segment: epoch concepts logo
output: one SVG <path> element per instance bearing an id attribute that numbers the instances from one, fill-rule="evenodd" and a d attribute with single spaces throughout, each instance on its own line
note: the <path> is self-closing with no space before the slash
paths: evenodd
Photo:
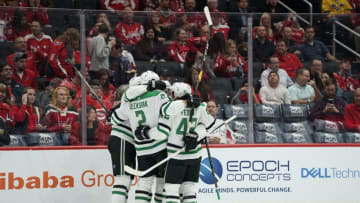
<path id="1" fill-rule="evenodd" d="M 200 178 L 204 183 L 209 184 L 214 184 L 214 178 L 211 171 L 211 167 L 210 165 L 209 158 L 205 158 L 201 163 L 200 170 Z M 217 159 L 213 157 L 212 156 L 212 161 L 214 169 L 215 176 L 216 178 L 216 183 L 222 177 L 223 171 L 222 165 L 220 161 Z"/>

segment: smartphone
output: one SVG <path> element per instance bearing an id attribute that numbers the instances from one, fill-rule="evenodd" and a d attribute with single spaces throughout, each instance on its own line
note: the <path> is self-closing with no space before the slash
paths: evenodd
<path id="1" fill-rule="evenodd" d="M 328 99 L 328 103 L 330 104 L 334 104 L 334 99 Z"/>

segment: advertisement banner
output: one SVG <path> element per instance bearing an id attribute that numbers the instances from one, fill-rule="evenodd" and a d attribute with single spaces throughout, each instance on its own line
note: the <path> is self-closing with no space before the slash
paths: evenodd
<path id="1" fill-rule="evenodd" d="M 61 203 L 97 203 L 101 202 L 106 203 L 111 203 L 111 189 L 114 182 L 112 174 L 112 167 L 110 155 L 107 149 L 83 149 L 79 150 L 36 150 L 0 151 L 0 203 L 39 203 L 44 202 L 48 203 L 52 202 Z"/>
<path id="2" fill-rule="evenodd" d="M 206 150 L 203 150 L 203 159 L 201 165 L 200 178 L 198 192 L 198 202 L 214 203 L 227 202 L 225 203 L 251 202 L 344 202 L 360 202 L 360 196 L 358 192 L 360 187 L 360 162 L 355 158 L 360 156 L 360 148 L 352 147 L 268 147 L 264 148 L 211 148 L 214 170 L 217 178 L 221 196 L 221 201 L 217 200 L 214 184 L 214 181 L 207 156 Z"/>

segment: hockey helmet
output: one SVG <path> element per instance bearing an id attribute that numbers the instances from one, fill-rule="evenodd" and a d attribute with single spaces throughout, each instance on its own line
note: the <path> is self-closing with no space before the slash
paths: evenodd
<path id="1" fill-rule="evenodd" d="M 177 82 L 173 84 L 171 88 L 171 97 L 172 95 L 173 99 L 180 98 L 186 95 L 187 94 L 191 94 L 191 88 L 189 84 L 181 82 Z"/>
<path id="2" fill-rule="evenodd" d="M 140 85 L 142 81 L 142 78 L 139 76 L 135 76 L 131 78 L 129 82 L 129 87 Z"/>
<path id="3" fill-rule="evenodd" d="M 144 72 L 140 75 L 141 79 L 141 83 L 144 84 L 148 84 L 149 82 L 149 81 L 153 80 L 158 81 L 156 80 L 160 80 L 160 78 L 157 73 L 156 73 L 152 71 L 147 71 L 145 72 Z"/>

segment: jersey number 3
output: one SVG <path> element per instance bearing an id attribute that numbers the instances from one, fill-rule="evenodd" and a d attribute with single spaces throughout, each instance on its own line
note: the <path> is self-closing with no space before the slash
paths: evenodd
<path id="1" fill-rule="evenodd" d="M 137 118 L 140 117 L 140 120 L 138 120 L 138 125 L 140 126 L 144 123 L 146 122 L 146 118 L 144 112 L 141 110 L 139 110 L 135 112 L 135 114 Z"/>

